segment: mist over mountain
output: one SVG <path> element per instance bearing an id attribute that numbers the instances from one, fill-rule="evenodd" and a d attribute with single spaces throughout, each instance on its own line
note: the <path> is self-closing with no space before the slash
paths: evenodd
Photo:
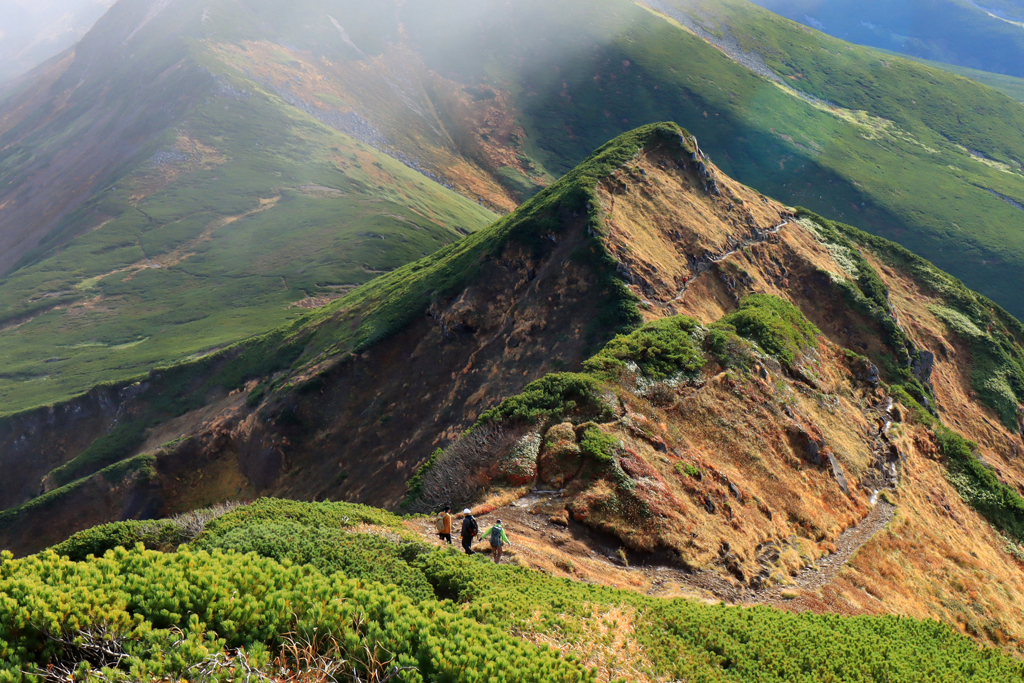
<path id="1" fill-rule="evenodd" d="M 1019 0 L 909 0 L 898 2 L 879 0 L 753 0 L 756 4 L 796 21 L 847 41 L 881 48 L 921 58 L 1012 76 L 1024 76 L 1024 3 Z"/>
<path id="2" fill-rule="evenodd" d="M 5 0 L 0 5 L 0 85 L 24 73 L 77 43 L 116 0 Z"/>

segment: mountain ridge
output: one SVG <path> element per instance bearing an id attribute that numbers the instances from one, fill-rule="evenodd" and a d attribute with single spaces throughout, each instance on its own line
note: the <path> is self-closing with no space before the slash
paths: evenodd
<path id="1" fill-rule="evenodd" d="M 45 494 L 0 516 L 4 546 L 24 552 L 61 540 L 74 531 L 114 519 L 170 515 L 221 501 L 269 494 L 303 499 L 342 498 L 398 508 L 407 492 L 436 489 L 452 452 L 485 456 L 455 480 L 471 482 L 467 505 L 483 494 L 514 501 L 531 481 L 563 490 L 561 496 L 535 505 L 535 520 L 616 539 L 634 558 L 657 558 L 701 576 L 730 600 L 744 602 L 762 586 L 793 592 L 808 609 L 938 617 L 985 643 L 1018 647 L 1014 603 L 969 579 L 977 570 L 996 574 L 1005 590 L 1017 595 L 1024 474 L 1018 461 L 1024 442 L 1018 413 L 1011 427 L 980 379 L 1002 378 L 1014 398 L 1021 330 L 1007 314 L 924 261 L 867 234 L 782 205 L 731 180 L 705 159 L 695 138 L 673 124 L 657 124 L 608 143 L 588 163 L 491 227 L 365 286 L 277 332 L 198 363 L 156 372 L 140 385 L 107 389 L 108 407 L 81 421 L 76 431 L 109 436 L 63 453 L 64 465 L 43 478 Z M 892 523 L 902 531 L 877 534 L 818 595 L 811 589 L 787 588 L 792 577 L 830 556 L 842 533 L 867 517 L 884 489 L 899 509 Z M 8 445 L 42 426 L 82 411 L 73 405 L 4 421 Z M 938 565 L 985 598 L 969 605 L 962 590 L 926 570 Z M 124 425 L 142 423 L 149 445 L 117 443 Z M 977 332 L 1010 355 L 981 358 Z M 592 325 L 609 303 L 617 321 Z"/>
<path id="2" fill-rule="evenodd" d="M 152 19 L 126 44 L 150 11 L 148 3 L 119 2 L 75 53 L 26 80 L 7 100 L 4 175 L 12 193 L 35 197 L 0 209 L 2 237 L 25 245 L 19 268 L 0 281 L 0 349 L 14 361 L 0 379 L 0 395 L 8 412 L 51 402 L 267 331 L 296 314 L 422 255 L 510 210 L 583 160 L 600 144 L 643 121 L 683 118 L 723 169 L 762 191 L 902 241 L 1016 313 L 1017 226 L 1024 198 L 1013 163 L 1021 157 L 1019 106 L 978 85 L 813 35 L 742 3 L 724 5 L 705 19 L 709 35 L 723 27 L 748 49 L 757 25 L 765 29 L 764 74 L 758 75 L 681 26 L 625 0 L 478 7 L 479 26 L 461 25 L 452 40 L 442 41 L 437 16 L 462 16 L 458 1 L 398 7 L 331 0 L 329 8 L 302 2 L 287 12 L 271 1 L 246 6 L 178 0 Z M 183 118 L 167 107 L 127 145 L 96 138 L 111 117 L 160 105 L 168 94 L 186 111 Z M 39 153 L 55 140 L 72 140 L 86 168 Z M 156 76 L 178 63 L 183 86 L 162 90 Z M 85 202 L 60 222 L 47 213 Z M 700 3 L 662 2 L 669 10 L 690 11 Z M 381 197 L 395 210 L 369 211 Z M 277 197 L 282 198 L 257 215 L 248 212 Z M 218 303 L 218 296 L 242 302 L 235 308 Z M 463 194 L 445 196 L 434 182 Z M 42 184 L 61 201 L 34 190 Z M 86 193 L 91 175 L 99 194 Z M 302 227 L 284 240 L 286 226 Z M 134 51 L 137 66 L 121 59 Z"/>
<path id="3" fill-rule="evenodd" d="M 634 586 L 745 603 L 780 599 L 797 609 L 854 614 L 900 614 L 939 620 L 985 644 L 1018 650 L 1024 501 L 1020 412 L 1010 422 L 982 380 L 1006 382 L 1019 410 L 1020 325 L 1008 314 L 918 257 L 853 228 L 777 203 L 727 177 L 703 156 L 694 137 L 673 124 L 657 124 L 618 138 L 511 215 L 428 258 L 399 269 L 280 330 L 189 365 L 161 370 L 139 384 L 106 388 L 84 402 L 3 421 L 4 441 L 30 455 L 73 420 L 81 441 L 45 445 L 58 467 L 46 474 L 35 459 L 6 460 L 5 471 L 24 473 L 22 497 L 42 480 L 44 495 L 0 514 L 0 540 L 23 554 L 105 521 L 171 515 L 225 501 L 269 495 L 431 508 L 441 499 L 525 523 L 525 565 L 622 585 L 600 548 L 619 547 L 627 560 L 670 567 L 671 572 L 633 574 Z M 893 518 L 819 586 L 800 578 L 834 562 L 849 533 L 883 524 L 892 505 Z M 615 317 L 594 325 L 605 308 Z M 557 494 L 528 494 L 532 486 Z M 980 584 L 979 572 L 999 580 Z M 142 443 L 126 438 L 140 428 Z M 982 355 L 987 346 L 1008 354 Z"/>

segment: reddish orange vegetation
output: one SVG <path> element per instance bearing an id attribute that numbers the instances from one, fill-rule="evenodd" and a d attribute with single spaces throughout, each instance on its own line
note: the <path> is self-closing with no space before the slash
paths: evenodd
<path id="1" fill-rule="evenodd" d="M 273 93 L 299 99 L 314 110 L 321 119 L 385 152 L 401 147 L 404 158 L 447 182 L 459 192 L 503 213 L 513 210 L 518 202 L 496 179 L 497 171 L 508 166 L 530 177 L 516 151 L 526 135 L 515 123 L 516 112 L 512 109 L 508 93 L 496 88 L 470 92 L 466 87 L 428 70 L 414 51 L 395 43 L 382 54 L 340 64 L 264 41 L 251 41 L 240 44 L 207 44 L 221 60 L 248 74 L 254 74 Z M 360 167 L 372 173 L 372 165 L 364 163 Z M 393 87 L 380 88 L 383 82 Z"/>

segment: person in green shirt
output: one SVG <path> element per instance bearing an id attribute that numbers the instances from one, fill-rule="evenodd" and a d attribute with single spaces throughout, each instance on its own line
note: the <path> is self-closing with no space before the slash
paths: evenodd
<path id="1" fill-rule="evenodd" d="M 488 539 L 492 549 L 492 554 L 495 564 L 500 563 L 504 545 L 512 545 L 502 525 L 502 522 L 499 518 L 494 525 L 484 535 Z"/>

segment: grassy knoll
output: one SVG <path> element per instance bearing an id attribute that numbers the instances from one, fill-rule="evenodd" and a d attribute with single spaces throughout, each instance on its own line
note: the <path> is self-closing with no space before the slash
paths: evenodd
<path id="1" fill-rule="evenodd" d="M 91 201 L 0 284 L 0 352 L 7 362 L 0 372 L 0 412 L 6 413 L 61 400 L 101 383 L 118 381 L 260 334 L 296 318 L 303 312 L 292 304 L 311 297 L 331 297 L 425 255 L 490 222 L 494 215 L 390 158 L 323 125 L 250 82 L 237 78 L 227 82 L 237 95 L 213 98 L 193 109 L 176 133 L 165 135 L 164 151 Z M 98 229 L 88 231 L 99 215 L 107 217 Z"/>
<path id="2" fill-rule="evenodd" d="M 299 669 L 345 660 L 345 675 L 383 675 L 393 668 L 401 681 L 593 681 L 599 673 L 583 664 L 578 653 L 599 653 L 597 663 L 609 672 L 623 666 L 624 651 L 647 653 L 626 664 L 644 680 L 773 681 L 998 681 L 1024 676 L 1021 663 L 994 650 L 982 649 L 938 622 L 896 618 L 823 616 L 660 599 L 575 582 L 426 545 L 402 535 L 401 519 L 345 503 L 303 504 L 263 500 L 209 522 L 190 546 L 167 552 L 119 548 L 127 524 L 114 524 L 83 533 L 57 550 L 66 553 L 87 536 L 89 548 L 111 547 L 103 556 L 62 557 L 52 550 L 22 560 L 0 559 L 0 631 L 5 655 L 0 674 L 5 681 L 38 680 L 32 673 L 50 666 L 85 680 L 152 680 L 199 669 L 214 672 L 208 680 L 240 681 L 270 667 L 274 658 Z M 102 630 L 109 651 L 127 656 L 100 661 L 88 658 L 90 638 Z M 379 575 L 381 561 L 403 568 L 397 581 Z M 289 657 L 296 645 L 312 657 L 303 662 Z M 376 525 L 370 535 L 355 527 L 365 520 Z M 300 536 L 309 541 L 289 546 L 283 541 Z"/>

